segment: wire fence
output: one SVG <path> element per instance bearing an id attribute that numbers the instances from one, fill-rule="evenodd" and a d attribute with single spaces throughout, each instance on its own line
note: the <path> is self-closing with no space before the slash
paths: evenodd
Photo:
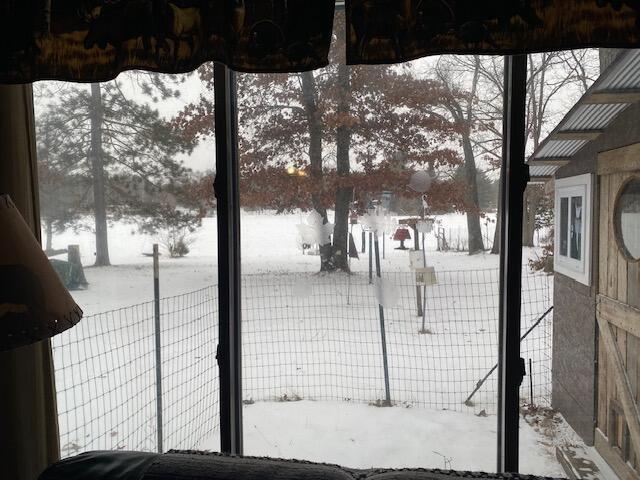
<path id="1" fill-rule="evenodd" d="M 368 277 L 359 275 L 303 275 L 288 274 L 275 277 L 245 276 L 243 282 L 243 391 L 245 400 L 338 400 L 382 404 L 385 397 L 383 359 L 376 288 L 370 284 Z M 384 309 L 391 400 L 393 404 L 461 411 L 473 410 L 494 413 L 497 405 L 497 375 L 491 376 L 468 404 L 463 404 L 476 385 L 496 363 L 498 356 L 498 269 L 437 272 L 437 285 L 416 289 L 415 276 L 409 273 L 383 273 L 384 285 L 398 298 L 395 306 Z M 548 315 L 522 343 L 522 358 L 532 359 L 534 384 L 533 403 L 550 405 L 552 315 Z M 525 272 L 523 276 L 522 328 L 524 333 L 552 304 L 552 277 Z M 426 333 L 422 333 L 422 316 L 419 311 L 418 292 L 424 296 Z M 529 383 L 523 385 L 522 398 L 530 399 Z"/>
<path id="2" fill-rule="evenodd" d="M 383 295 L 390 400 L 395 405 L 495 414 L 497 399 L 497 376 L 492 373 L 468 402 L 464 402 L 495 364 L 498 356 L 498 269 L 437 272 L 437 284 L 417 288 L 413 273 L 385 273 L 379 287 L 370 283 L 367 275 L 321 274 L 244 275 L 243 280 L 243 398 L 246 403 L 261 401 L 330 400 L 383 404 L 385 392 L 379 301 Z M 155 353 L 153 301 L 85 318 L 78 326 L 53 339 L 62 452 L 65 456 L 92 449 L 156 450 L 160 434 L 165 448 L 197 448 L 218 429 L 218 372 L 215 356 L 217 341 L 217 288 L 212 287 L 161 300 L 162 387 L 158 393 L 155 378 Z M 532 361 L 533 393 L 528 382 L 523 382 L 521 397 L 527 402 L 550 406 L 552 315 L 547 315 L 522 343 L 522 357 Z M 552 304 L 552 277 L 523 271 L 522 332 L 532 326 Z M 162 395 L 163 426 L 159 433 L 156 421 L 156 395 Z"/>
<path id="3" fill-rule="evenodd" d="M 433 239 L 429 238 L 429 244 L 434 246 L 437 251 L 449 251 L 464 252 L 468 251 L 469 242 L 468 239 L 468 231 L 466 225 L 461 226 L 447 227 L 435 226 L 433 233 Z M 481 224 L 481 237 L 485 250 L 492 250 L 495 238 L 495 220 L 485 219 Z M 538 247 L 542 247 L 550 243 L 550 229 L 546 227 L 536 229 L 532 238 L 533 246 Z"/>
<path id="4" fill-rule="evenodd" d="M 75 327 L 53 339 L 53 351 L 55 364 L 61 453 L 66 456 L 90 450 L 122 450 L 153 451 L 157 449 L 158 436 L 156 398 L 154 308 L 153 301 L 86 317 Z M 193 448 L 218 427 L 218 373 L 215 355 L 217 344 L 217 288 L 208 288 L 160 300 L 163 416 L 163 441 L 165 450 L 173 448 Z"/>

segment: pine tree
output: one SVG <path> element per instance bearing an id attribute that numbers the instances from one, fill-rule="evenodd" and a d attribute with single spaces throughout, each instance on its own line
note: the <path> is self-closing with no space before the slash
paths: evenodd
<path id="1" fill-rule="evenodd" d="M 59 115 L 52 111 L 45 111 L 36 117 L 36 139 L 38 174 L 40 201 L 40 212 L 45 232 L 46 242 L 45 251 L 49 253 L 53 252 L 53 235 L 77 224 L 86 210 L 86 198 L 88 190 L 87 180 L 79 174 L 76 167 L 78 151 L 78 145 L 68 140 L 72 137 L 69 125 L 61 121 Z"/>
<path id="2" fill-rule="evenodd" d="M 166 223 L 167 209 L 174 210 L 181 206 L 180 190 L 175 190 L 173 186 L 187 181 L 189 172 L 178 159 L 179 154 L 191 152 L 195 141 L 173 128 L 170 123 L 149 105 L 126 94 L 119 82 L 115 81 L 87 86 L 69 86 L 58 93 L 59 102 L 46 105 L 41 110 L 54 118 L 57 125 L 65 126 L 64 143 L 73 147 L 70 161 L 78 177 L 91 186 L 90 204 L 95 220 L 96 250 L 96 266 L 105 266 L 110 264 L 107 229 L 108 219 L 143 219 L 144 228 L 149 231 L 156 230 L 153 226 L 166 227 L 160 220 Z M 187 210 L 192 223 L 197 222 L 199 211 Z M 168 217 L 184 222 L 184 215 Z"/>

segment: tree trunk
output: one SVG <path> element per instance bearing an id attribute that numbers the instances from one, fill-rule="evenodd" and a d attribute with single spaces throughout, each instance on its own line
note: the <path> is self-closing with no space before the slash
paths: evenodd
<path id="1" fill-rule="evenodd" d="M 51 252 L 52 250 L 53 223 L 52 220 L 48 219 L 44 219 L 45 223 L 46 239 L 46 243 L 45 252 Z"/>
<path id="2" fill-rule="evenodd" d="M 459 106 L 453 109 L 453 113 L 464 125 L 464 130 L 462 134 L 462 139 L 464 159 L 464 177 L 467 188 L 467 194 L 466 198 L 467 208 L 466 214 L 468 235 L 468 246 L 470 255 L 483 251 L 484 247 L 480 222 L 480 207 L 478 190 L 477 171 L 473 149 L 471 141 L 471 133 L 474 115 L 473 112 L 473 104 L 479 82 L 480 68 L 480 56 L 474 55 L 474 74 L 472 82 L 470 95 L 464 113 Z"/>
<path id="3" fill-rule="evenodd" d="M 522 246 L 533 247 L 534 243 L 536 213 L 544 194 L 543 189 L 536 186 L 530 185 L 525 189 L 523 208 L 523 229 Z"/>
<path id="4" fill-rule="evenodd" d="M 338 67 L 338 86 L 340 90 L 338 108 L 339 124 L 336 131 L 337 157 L 337 174 L 340 181 L 345 181 L 350 175 L 350 161 L 349 154 L 351 139 L 351 129 L 348 118 L 349 112 L 350 71 L 347 65 L 340 63 Z M 333 268 L 349 272 L 347 252 L 349 229 L 349 208 L 353 193 L 353 188 L 349 186 L 339 186 L 336 191 L 335 206 L 335 222 L 333 242 Z"/>
<path id="5" fill-rule="evenodd" d="M 106 174 L 104 170 L 102 139 L 103 109 L 100 84 L 94 83 L 91 86 L 91 144 L 90 157 L 92 169 L 93 193 L 95 224 L 96 246 L 96 266 L 106 266 L 110 265 L 108 245 L 107 219 L 106 206 Z"/>
<path id="6" fill-rule="evenodd" d="M 323 127 L 317 103 L 317 89 L 315 79 L 312 72 L 304 72 L 300 74 L 302 88 L 304 109 L 309 127 L 309 143 L 310 175 L 313 179 L 315 185 L 321 188 L 323 184 L 322 179 L 323 175 L 322 166 L 322 143 Z M 330 242 L 319 246 L 320 252 L 320 271 L 329 271 L 333 270 L 332 261 L 332 247 Z M 312 206 L 322 217 L 325 225 L 328 221 L 326 209 L 322 200 L 322 196 L 320 192 L 314 192 L 312 195 Z"/>
<path id="7" fill-rule="evenodd" d="M 493 243 L 492 248 L 490 252 L 492 254 L 500 254 L 501 240 L 501 232 L 502 226 L 501 222 L 502 198 L 502 173 L 500 176 L 500 186 L 498 198 L 498 202 L 496 218 L 496 225 L 494 233 Z"/>
<path id="8" fill-rule="evenodd" d="M 467 209 L 466 213 L 468 234 L 469 254 L 474 254 L 484 250 L 480 220 L 480 212 L 478 191 L 477 178 L 477 172 L 474 155 L 469 135 L 465 132 L 463 136 L 464 164 L 464 176 L 467 189 Z"/>

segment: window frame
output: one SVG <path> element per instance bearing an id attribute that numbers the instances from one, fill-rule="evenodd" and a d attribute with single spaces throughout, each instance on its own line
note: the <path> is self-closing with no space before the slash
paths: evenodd
<path id="1" fill-rule="evenodd" d="M 637 259 L 628 248 L 624 240 L 624 236 L 622 230 L 622 220 L 620 208 L 620 203 L 625 192 L 631 183 L 640 182 L 640 176 L 636 175 L 633 175 L 627 179 L 626 179 L 620 187 L 616 195 L 613 213 L 613 218 L 615 238 L 618 249 L 627 262 L 632 263 L 636 263 L 640 262 L 640 255 Z"/>
<path id="2" fill-rule="evenodd" d="M 506 55 L 504 72 L 503 160 L 500 190 L 502 231 L 500 235 L 500 265 L 498 371 L 497 462 L 496 471 L 517 473 L 519 469 L 519 390 L 524 374 L 520 355 L 522 244 L 523 199 L 524 191 L 529 179 L 528 167 L 525 163 L 525 132 L 527 65 L 527 55 Z M 220 444 L 222 453 L 238 455 L 243 454 L 241 361 L 240 222 L 236 74 L 223 65 L 215 64 L 215 106 L 216 176 L 214 187 L 217 199 L 218 247 L 218 259 L 227 259 L 218 267 L 219 293 L 219 343 L 217 349 L 220 385 Z"/>
<path id="3" fill-rule="evenodd" d="M 219 368 L 220 400 L 220 444 L 222 452 L 234 455 L 243 454 L 241 332 L 241 261 L 239 179 L 238 127 L 236 74 L 225 66 L 217 63 L 214 66 L 214 107 L 216 155 L 216 173 L 214 183 L 214 190 L 216 198 L 218 245 L 218 290 L 219 340 L 216 356 Z"/>
<path id="4" fill-rule="evenodd" d="M 555 180 L 554 209 L 555 214 L 554 225 L 555 232 L 554 251 L 554 270 L 587 286 L 591 286 L 591 229 L 593 213 L 593 197 L 592 192 L 593 174 L 583 174 Z M 582 198 L 582 210 L 580 259 L 576 259 L 571 256 L 571 206 L 574 198 Z M 561 242 L 562 222 L 561 207 L 562 199 L 567 199 L 566 235 L 567 247 L 566 255 L 561 254 Z"/>

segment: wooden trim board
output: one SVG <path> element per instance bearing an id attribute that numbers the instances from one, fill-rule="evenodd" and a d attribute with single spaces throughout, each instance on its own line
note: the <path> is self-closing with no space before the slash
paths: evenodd
<path id="1" fill-rule="evenodd" d="M 637 143 L 629 145 L 598 153 L 598 175 L 605 175 L 635 171 L 640 171 L 640 143 Z"/>
<path id="2" fill-rule="evenodd" d="M 595 448 L 605 461 L 622 480 L 639 480 L 640 476 L 625 462 L 617 455 L 613 451 L 609 444 L 609 440 L 599 428 L 596 428 L 595 432 L 594 441 Z"/>
<path id="3" fill-rule="evenodd" d="M 599 294 L 597 298 L 597 313 L 605 318 L 607 322 L 627 332 L 636 337 L 640 337 L 640 310 L 631 306 L 603 295 Z"/>
<path id="4" fill-rule="evenodd" d="M 625 89 L 627 90 L 607 91 L 600 91 L 592 92 L 585 96 L 584 103 L 587 104 L 616 104 L 627 103 L 631 104 L 640 101 L 640 92 L 636 89 Z"/>

